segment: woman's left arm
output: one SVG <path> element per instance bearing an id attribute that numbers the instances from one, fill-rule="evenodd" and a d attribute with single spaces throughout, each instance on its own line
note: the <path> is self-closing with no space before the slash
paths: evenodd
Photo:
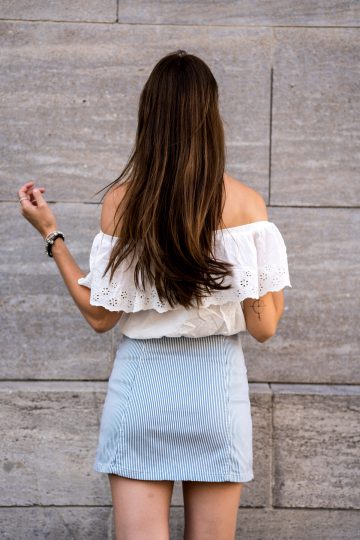
<path id="1" fill-rule="evenodd" d="M 77 280 L 85 275 L 77 264 L 62 238 L 58 237 L 55 241 L 52 247 L 53 259 L 57 265 L 64 282 L 75 303 L 86 320 L 89 324 L 96 332 L 101 333 L 107 332 L 116 325 L 123 312 L 112 312 L 101 306 L 92 306 L 90 303 L 90 289 L 77 283 Z M 33 189 L 33 182 L 28 182 L 18 190 L 21 206 L 21 213 L 38 231 L 42 236 L 44 240 L 49 233 L 58 229 L 56 218 L 42 195 L 46 188 Z"/>

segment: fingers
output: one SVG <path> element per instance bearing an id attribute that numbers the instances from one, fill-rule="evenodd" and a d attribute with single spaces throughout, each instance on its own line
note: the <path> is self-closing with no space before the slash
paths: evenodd
<path id="1" fill-rule="evenodd" d="M 31 198 L 33 194 L 33 190 L 34 182 L 29 182 L 25 184 L 17 191 L 19 199 L 22 197 L 26 196 Z M 45 192 L 45 188 L 43 187 L 38 187 L 40 188 L 35 188 L 38 189 L 41 193 Z"/>
<path id="2" fill-rule="evenodd" d="M 34 182 L 32 181 L 26 183 L 19 189 L 18 194 L 22 193 L 26 193 L 26 191 L 30 189 L 34 184 Z"/>
<path id="3" fill-rule="evenodd" d="M 23 195 L 27 194 L 28 191 L 31 191 L 34 186 L 34 182 L 32 181 L 25 183 L 18 191 L 18 195 L 19 197 Z M 41 188 L 36 188 L 42 191 L 46 191 L 44 187 L 39 187 Z"/>
<path id="4" fill-rule="evenodd" d="M 30 200 L 32 204 L 37 205 L 37 200 L 34 195 L 34 190 L 33 189 L 30 193 L 29 191 Z M 45 188 L 37 188 L 37 190 L 41 192 L 41 193 L 45 192 Z"/>
<path id="5" fill-rule="evenodd" d="M 33 188 L 32 194 L 34 198 L 34 200 L 37 204 L 37 206 L 39 206 L 43 205 L 45 201 L 39 188 L 35 188 L 34 190 Z"/>

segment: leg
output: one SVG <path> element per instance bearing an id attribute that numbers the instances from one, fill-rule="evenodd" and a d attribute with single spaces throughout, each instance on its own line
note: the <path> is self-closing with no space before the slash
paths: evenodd
<path id="1" fill-rule="evenodd" d="M 169 516 L 170 506 L 173 488 L 173 481 L 153 481 L 133 479 L 112 474 L 108 474 L 111 490 L 113 505 L 115 532 L 116 540 L 152 540 L 155 538 L 158 540 L 169 540 Z"/>
<path id="2" fill-rule="evenodd" d="M 242 485 L 241 483 L 229 482 L 199 482 L 183 481 L 183 493 L 185 517 L 185 525 L 184 540 L 234 540 L 236 532 L 236 525 Z"/>

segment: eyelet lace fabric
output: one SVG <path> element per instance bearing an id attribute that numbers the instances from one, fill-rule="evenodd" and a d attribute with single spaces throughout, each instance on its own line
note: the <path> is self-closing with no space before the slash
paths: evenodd
<path id="1" fill-rule="evenodd" d="M 286 246 L 278 227 L 272 222 L 266 220 L 217 231 L 214 249 L 216 258 L 229 262 L 233 265 L 233 276 L 227 276 L 222 284 L 231 284 L 231 288 L 223 291 L 216 291 L 202 299 L 202 307 L 225 304 L 229 302 L 239 302 L 247 298 L 258 298 L 270 291 L 280 290 L 286 286 L 291 287 L 288 265 Z M 116 270 L 111 283 L 109 280 L 110 270 L 103 278 L 102 275 L 109 259 L 111 251 L 116 239 L 99 231 L 94 238 L 90 252 L 89 263 L 90 271 L 85 277 L 77 279 L 79 284 L 91 288 L 90 305 L 102 306 L 111 311 L 122 311 L 129 313 L 146 310 L 154 310 L 160 313 L 175 309 L 168 302 L 160 300 L 156 288 L 148 286 L 144 292 L 135 287 L 133 276 L 132 267 L 128 268 L 128 262 L 124 261 Z"/>

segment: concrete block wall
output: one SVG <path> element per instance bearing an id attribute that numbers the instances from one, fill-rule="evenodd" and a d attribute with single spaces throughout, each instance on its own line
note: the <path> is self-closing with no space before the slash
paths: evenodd
<path id="1" fill-rule="evenodd" d="M 138 96 L 153 65 L 166 53 L 181 48 L 203 57 L 219 82 L 221 109 L 226 131 L 228 172 L 261 192 L 267 201 L 270 219 L 279 226 L 287 245 L 293 289 L 285 289 L 286 310 L 276 336 L 262 345 L 246 334 L 242 335 L 250 385 L 254 435 L 254 481 L 244 487 L 239 514 L 237 538 L 247 540 L 354 540 L 360 531 L 360 445 L 359 282 L 360 122 L 360 4 L 356 0 L 212 2 L 96 1 L 31 2 L 3 0 L 0 5 L 0 154 L 1 327 L 0 417 L 1 445 L 0 537 L 7 540 L 28 540 L 33 538 L 97 540 L 113 537 L 113 517 L 107 476 L 92 471 L 103 401 L 120 332 L 118 327 L 106 334 L 94 334 L 69 296 L 55 264 L 44 255 L 42 237 L 20 216 L 16 190 L 29 179 L 46 187 L 46 198 L 52 205 L 72 255 L 86 272 L 92 239 L 99 228 L 100 207 L 94 193 L 117 177 L 134 143 Z M 180 483 L 176 483 L 171 508 L 171 539 L 181 540 L 183 530 L 183 503 Z"/>

